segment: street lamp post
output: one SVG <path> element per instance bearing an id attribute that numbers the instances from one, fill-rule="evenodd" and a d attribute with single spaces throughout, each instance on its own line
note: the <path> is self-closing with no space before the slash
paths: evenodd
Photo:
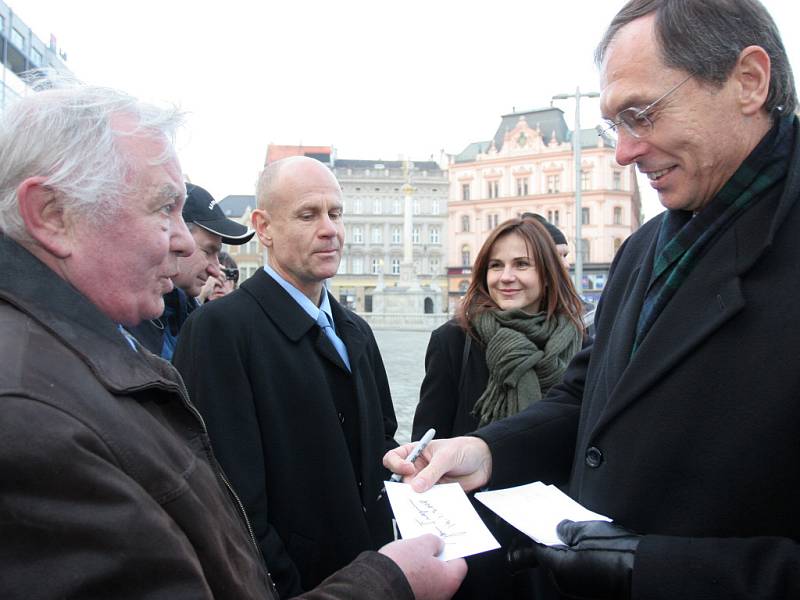
<path id="1" fill-rule="evenodd" d="M 577 86 L 574 94 L 559 94 L 552 96 L 553 100 L 575 99 L 575 109 L 574 126 L 572 139 L 574 156 L 575 174 L 575 210 L 576 220 L 575 233 L 576 237 L 575 279 L 575 287 L 577 292 L 580 297 L 583 291 L 582 285 L 583 265 L 583 249 L 581 228 L 582 224 L 582 184 L 580 122 L 580 101 L 581 97 L 590 98 L 597 98 L 600 94 L 596 92 L 582 93 Z"/>

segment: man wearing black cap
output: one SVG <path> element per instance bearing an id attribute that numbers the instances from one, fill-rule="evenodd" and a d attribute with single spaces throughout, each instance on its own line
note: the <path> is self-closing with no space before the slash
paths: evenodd
<path id="1" fill-rule="evenodd" d="M 541 214 L 526 212 L 520 216 L 524 218 L 533 218 L 543 225 L 547 230 L 556 245 L 556 249 L 566 269 L 569 270 L 569 262 L 567 258 L 569 250 L 567 240 L 563 232 L 557 227 L 545 219 Z"/>
<path id="2" fill-rule="evenodd" d="M 246 243 L 255 235 L 245 226 L 228 219 L 209 192 L 197 185 L 186 183 L 187 195 L 182 215 L 194 239 L 196 248 L 192 255 L 178 258 L 178 274 L 172 278 L 175 288 L 164 296 L 165 310 L 159 318 L 145 321 L 129 330 L 140 343 L 152 352 L 166 359 L 171 360 L 182 324 L 199 304 L 196 300 L 209 277 L 221 277 L 219 254 L 222 244 L 239 245 Z"/>

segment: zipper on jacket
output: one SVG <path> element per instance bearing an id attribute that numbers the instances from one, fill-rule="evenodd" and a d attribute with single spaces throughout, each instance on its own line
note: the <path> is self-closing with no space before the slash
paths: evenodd
<path id="1" fill-rule="evenodd" d="M 248 533 L 257 555 L 260 559 L 275 597 L 279 599 L 279 594 L 259 547 L 250 522 L 242 502 L 225 475 L 221 468 L 217 468 L 217 462 L 213 454 L 213 448 L 209 445 L 207 450 L 210 466 L 214 472 L 224 484 L 226 488 L 238 507 Z M 188 391 L 182 381 L 180 381 L 179 395 L 185 407 L 193 414 L 200 424 L 203 432 L 207 438 L 209 437 L 204 419 L 200 413 L 196 408 L 188 399 Z"/>

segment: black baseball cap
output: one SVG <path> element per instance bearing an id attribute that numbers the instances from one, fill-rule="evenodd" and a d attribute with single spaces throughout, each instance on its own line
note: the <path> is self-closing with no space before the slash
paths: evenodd
<path id="1" fill-rule="evenodd" d="M 221 208 L 208 191 L 194 184 L 186 183 L 187 194 L 182 213 L 183 218 L 186 223 L 192 223 L 214 234 L 221 236 L 223 242 L 230 245 L 241 245 L 247 243 L 253 236 L 255 232 L 250 230 L 245 226 L 226 217 Z"/>
<path id="2" fill-rule="evenodd" d="M 556 245 L 567 245 L 567 239 L 560 229 L 546 220 L 542 215 L 530 212 L 526 212 L 521 214 L 521 218 L 530 218 L 535 220 L 542 224 L 548 232 Z"/>

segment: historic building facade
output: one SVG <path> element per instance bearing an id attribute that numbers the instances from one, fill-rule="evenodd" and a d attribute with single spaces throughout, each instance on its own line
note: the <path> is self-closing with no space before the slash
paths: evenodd
<path id="1" fill-rule="evenodd" d="M 372 312 L 371 292 L 380 285 L 389 287 L 398 285 L 405 244 L 404 207 L 408 197 L 412 204 L 411 237 L 413 260 L 417 277 L 422 285 L 439 285 L 442 289 L 442 294 L 446 294 L 446 262 L 448 177 L 435 161 L 418 162 L 340 159 L 333 160 L 332 169 L 342 188 L 344 202 L 345 228 L 345 247 L 339 272 L 330 282 L 330 287 L 341 301 L 359 312 Z M 403 188 L 409 182 L 413 191 L 408 196 Z"/>
<path id="2" fill-rule="evenodd" d="M 451 159 L 449 170 L 448 228 L 449 232 L 447 263 L 450 310 L 452 311 L 468 285 L 472 263 L 489 232 L 501 222 L 525 212 L 539 213 L 564 232 L 570 245 L 572 260 L 577 247 L 583 252 L 583 286 L 585 299 L 596 299 L 603 287 L 613 255 L 622 243 L 641 223 L 641 204 L 634 168 L 621 166 L 615 162 L 613 141 L 595 129 L 582 130 L 579 137 L 581 145 L 581 215 L 575 215 L 575 198 L 576 176 L 571 133 L 559 108 L 547 108 L 503 115 L 500 126 L 491 140 L 473 143 Z M 580 242 L 575 244 L 576 218 L 581 218 L 582 229 Z"/>

